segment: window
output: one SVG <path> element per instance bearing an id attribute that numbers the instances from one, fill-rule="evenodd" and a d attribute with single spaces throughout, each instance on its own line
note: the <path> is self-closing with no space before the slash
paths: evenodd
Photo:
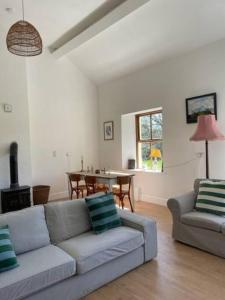
<path id="1" fill-rule="evenodd" d="M 136 136 L 137 158 L 138 168 L 155 171 L 156 172 L 162 172 L 163 167 L 162 150 L 163 135 L 162 134 L 162 126 L 163 122 L 162 115 L 162 109 L 157 111 L 153 111 L 142 114 L 136 114 Z"/>

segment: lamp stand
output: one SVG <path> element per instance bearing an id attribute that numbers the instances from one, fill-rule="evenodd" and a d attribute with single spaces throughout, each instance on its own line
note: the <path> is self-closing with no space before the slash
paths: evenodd
<path id="1" fill-rule="evenodd" d="M 205 146 L 206 160 L 206 179 L 209 179 L 209 166 L 208 151 L 208 140 L 205 140 Z"/>

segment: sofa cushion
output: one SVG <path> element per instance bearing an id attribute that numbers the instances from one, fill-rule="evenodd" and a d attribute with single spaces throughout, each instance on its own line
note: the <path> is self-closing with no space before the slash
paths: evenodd
<path id="1" fill-rule="evenodd" d="M 202 212 L 204 212 L 218 215 L 223 216 L 225 216 L 225 182 L 223 181 L 215 182 L 208 180 L 204 180 L 200 182 L 199 186 L 199 190 L 197 198 L 196 206 L 196 210 Z"/>
<path id="2" fill-rule="evenodd" d="M 56 246 L 50 245 L 45 247 L 22 254 L 18 256 L 18 261 L 20 265 L 18 268 L 0 274 L 0 300 L 12 300 L 21 299 L 40 290 L 53 284 L 63 280 L 75 274 L 76 268 L 75 264 L 75 260 L 62 250 Z"/>
<path id="3" fill-rule="evenodd" d="M 222 226 L 225 222 L 225 218 L 212 214 L 194 211 L 192 212 L 181 215 L 181 222 L 184 224 L 211 230 L 213 231 L 220 232 L 222 231 Z"/>
<path id="4" fill-rule="evenodd" d="M 99 234 L 103 232 L 116 227 L 121 226 L 121 220 L 119 215 L 118 215 L 114 200 L 114 194 L 110 193 L 105 194 L 105 193 L 101 195 L 91 195 L 90 197 L 86 197 L 85 199 L 88 209 L 93 231 L 97 234 Z"/>
<path id="5" fill-rule="evenodd" d="M 45 211 L 47 224 L 49 231 L 51 241 L 53 244 L 57 244 L 65 240 L 78 235 L 82 233 L 87 232 L 91 227 L 89 219 L 88 210 L 85 203 L 85 199 L 75 199 L 77 200 L 72 200 L 49 203 L 45 205 Z"/>
<path id="6" fill-rule="evenodd" d="M 18 266 L 17 260 L 13 246 L 10 239 L 10 235 L 8 225 L 0 227 L 0 272 L 3 272 L 14 268 Z"/>
<path id="7" fill-rule="evenodd" d="M 0 215 L 0 225 L 8 225 L 9 227 L 11 240 L 13 244 L 16 254 L 19 254 L 36 249 L 50 244 L 49 234 L 48 231 L 45 219 L 44 210 L 44 206 L 36 206 L 28 208 L 22 210 L 8 213 Z"/>
<path id="8" fill-rule="evenodd" d="M 76 259 L 77 267 L 77 273 L 80 274 L 85 273 L 101 265 L 125 254 L 128 253 L 144 244 L 144 238 L 141 232 L 131 228 L 123 226 L 101 233 L 101 235 L 97 235 L 91 231 L 88 232 L 63 242 L 57 245 L 69 254 Z"/>

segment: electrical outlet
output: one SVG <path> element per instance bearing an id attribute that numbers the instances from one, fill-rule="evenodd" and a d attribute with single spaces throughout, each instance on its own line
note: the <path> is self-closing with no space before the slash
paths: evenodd
<path id="1" fill-rule="evenodd" d="M 204 152 L 197 152 L 196 155 L 197 158 L 202 158 L 204 154 Z"/>
<path id="2" fill-rule="evenodd" d="M 12 105 L 10 104 L 4 104 L 4 112 L 5 112 L 9 113 L 12 112 Z"/>

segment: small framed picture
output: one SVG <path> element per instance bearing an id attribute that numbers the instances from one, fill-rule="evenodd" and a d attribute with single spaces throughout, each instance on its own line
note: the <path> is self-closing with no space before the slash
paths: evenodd
<path id="1" fill-rule="evenodd" d="M 186 99 L 186 122 L 189 123 L 197 123 L 197 118 L 199 114 L 207 113 L 211 114 L 215 114 L 215 118 L 217 119 L 217 102 L 216 93 L 210 93 L 212 94 L 208 94 L 194 97 Z"/>
<path id="2" fill-rule="evenodd" d="M 108 122 L 104 122 L 104 140 L 113 140 L 114 138 L 114 126 L 113 121 L 106 121 Z"/>

